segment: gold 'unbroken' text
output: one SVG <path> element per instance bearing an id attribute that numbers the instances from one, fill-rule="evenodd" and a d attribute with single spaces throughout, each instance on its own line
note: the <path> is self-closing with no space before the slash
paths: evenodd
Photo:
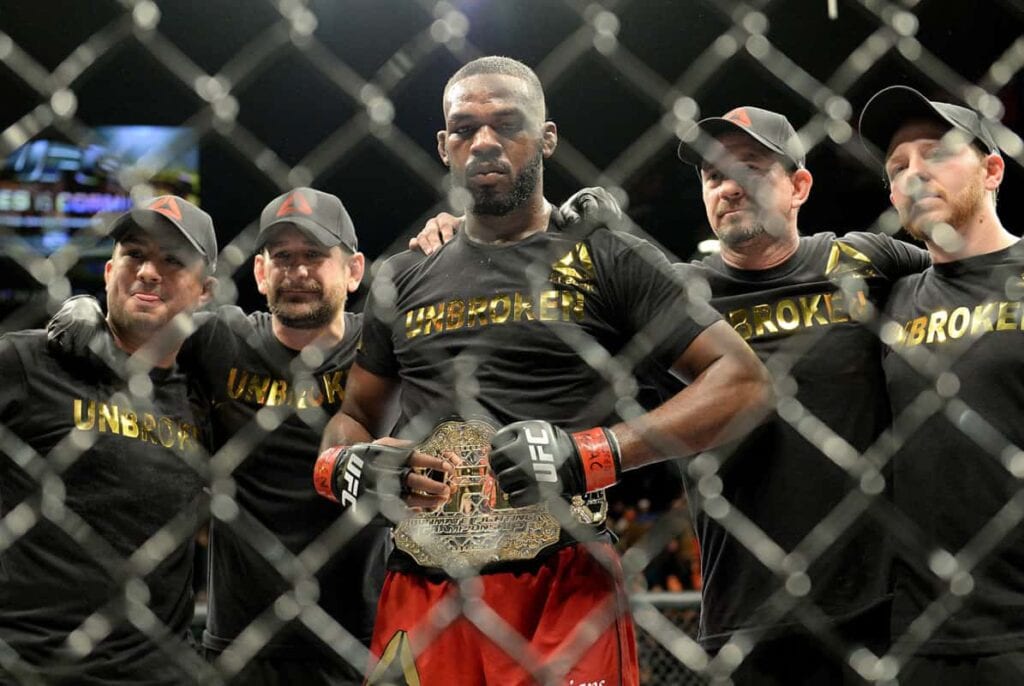
<path id="1" fill-rule="evenodd" d="M 82 431 L 97 431 L 139 440 L 179 451 L 195 451 L 198 447 L 199 435 L 195 426 L 168 416 L 157 416 L 150 413 L 140 413 L 114 404 L 76 398 L 73 402 L 73 415 L 75 428 Z"/>
<path id="2" fill-rule="evenodd" d="M 750 307 L 728 311 L 727 318 L 734 329 L 746 340 L 763 336 L 788 334 L 799 329 L 808 329 L 861 320 L 866 312 L 868 304 L 865 294 L 858 291 L 850 303 L 842 291 L 836 291 L 784 299 L 771 303 L 757 304 Z"/>
<path id="3" fill-rule="evenodd" d="M 976 336 L 995 331 L 1011 331 L 1024 330 L 1024 321 L 1022 303 L 1018 301 L 1003 301 L 982 304 L 972 307 L 962 306 L 951 310 L 937 310 L 927 315 L 920 316 L 901 325 L 895 345 L 905 347 L 927 344 L 940 344 L 950 340 L 956 340 L 966 336 Z"/>
<path id="4" fill-rule="evenodd" d="M 267 406 L 289 405 L 297 409 L 303 409 L 322 406 L 326 403 L 330 407 L 338 407 L 344 397 L 345 372 L 339 370 L 322 374 L 319 380 L 307 379 L 306 383 L 290 383 L 285 379 L 278 379 L 233 367 L 229 372 L 227 380 L 227 394 L 232 399 Z"/>
<path id="5" fill-rule="evenodd" d="M 405 313 L 406 338 L 410 339 L 422 335 L 454 331 L 459 329 L 500 325 L 525 321 L 583 321 L 585 297 L 581 292 L 562 290 L 547 290 L 539 293 L 535 298 L 517 291 L 511 294 L 498 294 L 493 296 L 443 301 L 433 305 L 411 309 Z"/>

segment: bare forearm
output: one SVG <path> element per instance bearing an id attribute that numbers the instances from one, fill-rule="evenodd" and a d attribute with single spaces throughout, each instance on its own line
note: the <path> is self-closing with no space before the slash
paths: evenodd
<path id="1" fill-rule="evenodd" d="M 337 414 L 328 422 L 323 435 L 321 446 L 321 450 L 337 445 L 350 445 L 362 442 L 371 442 L 377 437 L 372 435 L 359 421 L 342 411 Z"/>
<path id="2" fill-rule="evenodd" d="M 622 470 L 629 470 L 671 456 L 687 456 L 740 438 L 764 420 L 774 404 L 769 376 L 762 366 L 725 356 L 715 362 L 689 386 L 656 409 L 637 418 L 611 427 L 620 446 Z"/>

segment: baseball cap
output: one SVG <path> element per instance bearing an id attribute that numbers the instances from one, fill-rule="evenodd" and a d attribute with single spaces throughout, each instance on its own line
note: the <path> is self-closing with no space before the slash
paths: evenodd
<path id="1" fill-rule="evenodd" d="M 299 187 L 277 197 L 266 206 L 261 215 L 256 244 L 258 250 L 267 243 L 274 228 L 284 224 L 293 224 L 320 244 L 326 247 L 341 245 L 353 253 L 358 252 L 358 244 L 353 223 L 339 198 L 334 195 L 306 187 Z"/>
<path id="2" fill-rule="evenodd" d="M 702 162 L 711 150 L 706 140 L 701 140 L 701 134 L 713 138 L 725 132 L 739 131 L 748 135 L 763 146 L 793 162 L 796 167 L 801 168 L 805 167 L 805 153 L 801 142 L 794 128 L 785 116 L 768 110 L 749 106 L 740 106 L 719 117 L 713 117 L 700 120 L 684 134 L 678 147 L 678 155 L 680 159 L 700 167 Z"/>
<path id="3" fill-rule="evenodd" d="M 180 197 L 172 195 L 163 195 L 154 198 L 141 207 L 136 207 L 116 217 L 109 227 L 108 234 L 117 241 L 131 228 L 137 227 L 147 231 L 153 231 L 164 222 L 168 222 L 178 230 L 201 256 L 211 271 L 215 270 L 218 250 L 212 217 L 195 205 Z"/>
<path id="4" fill-rule="evenodd" d="M 913 119 L 935 120 L 969 134 L 977 146 L 985 152 L 998 154 L 998 147 L 991 133 L 976 112 L 968 108 L 948 103 L 931 101 L 918 91 L 907 86 L 899 85 L 885 88 L 874 95 L 865 106 L 860 116 L 859 127 L 862 142 L 871 154 L 879 159 L 875 150 L 884 153 L 879 161 L 883 162 L 893 137 L 901 126 Z"/>

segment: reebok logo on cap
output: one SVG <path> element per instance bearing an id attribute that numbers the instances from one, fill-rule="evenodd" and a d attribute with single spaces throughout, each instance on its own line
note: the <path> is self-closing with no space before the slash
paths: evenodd
<path id="1" fill-rule="evenodd" d="M 737 108 L 727 113 L 723 118 L 736 123 L 746 128 L 752 127 L 752 122 L 745 108 L 741 108 Z"/>
<path id="2" fill-rule="evenodd" d="M 293 191 L 285 200 L 276 214 L 276 218 L 298 213 L 309 216 L 313 214 L 313 210 L 306 198 L 298 191 Z"/>
<path id="3" fill-rule="evenodd" d="M 157 198 L 148 205 L 147 209 L 158 212 L 173 220 L 181 221 L 183 216 L 181 209 L 173 196 L 163 196 Z"/>

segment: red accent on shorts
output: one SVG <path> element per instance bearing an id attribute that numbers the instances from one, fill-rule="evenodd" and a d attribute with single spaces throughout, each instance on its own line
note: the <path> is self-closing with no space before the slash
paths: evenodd
<path id="1" fill-rule="evenodd" d="M 636 641 L 618 555 L 612 546 L 604 543 L 571 545 L 554 552 L 533 572 L 501 572 L 479 576 L 479 594 L 466 605 L 454 580 L 432 580 L 414 573 L 389 572 L 385 578 L 372 640 L 370 674 L 384 672 L 390 668 L 402 674 L 401 655 L 412 655 L 415 664 L 409 666 L 422 686 L 451 686 L 455 684 L 497 684 L 512 686 L 531 686 L 538 683 L 581 684 L 604 683 L 609 686 L 636 686 L 639 682 Z M 388 665 L 378 662 L 391 642 L 407 644 L 402 651 L 389 650 Z"/>
<path id="2" fill-rule="evenodd" d="M 348 446 L 334 446 L 325 450 L 318 456 L 314 468 L 313 481 L 316 492 L 322 496 L 335 502 L 339 502 L 334 494 L 333 479 L 337 462 Z"/>
<path id="3" fill-rule="evenodd" d="M 618 470 L 614 450 L 607 437 L 603 428 L 599 427 L 572 434 L 572 438 L 576 444 L 579 451 L 585 478 L 587 493 L 615 485 L 618 479 Z"/>

